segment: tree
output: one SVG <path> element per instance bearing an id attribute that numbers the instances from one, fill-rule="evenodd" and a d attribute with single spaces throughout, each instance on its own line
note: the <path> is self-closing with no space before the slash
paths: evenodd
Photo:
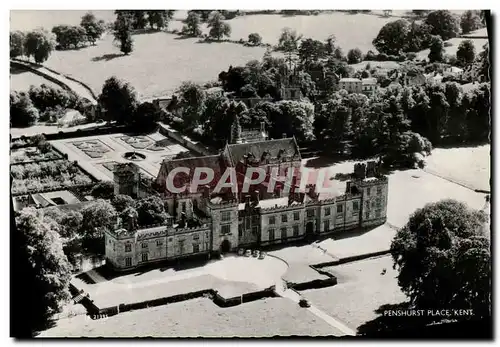
<path id="1" fill-rule="evenodd" d="M 406 39 L 408 34 L 409 28 L 409 23 L 405 20 L 401 19 L 387 23 L 381 28 L 376 38 L 372 42 L 376 49 L 381 53 L 392 55 L 399 55 L 404 49 L 407 44 Z"/>
<path id="2" fill-rule="evenodd" d="M 196 37 L 201 35 L 202 33 L 200 26 L 201 19 L 200 18 L 200 14 L 194 11 L 189 11 L 187 17 L 184 22 L 185 26 L 184 24 L 182 31 L 184 35 L 186 35 Z"/>
<path id="3" fill-rule="evenodd" d="M 114 196 L 111 202 L 115 209 L 117 213 L 120 213 L 129 207 L 133 207 L 135 202 L 133 198 L 128 195 L 119 194 L 119 195 Z"/>
<path id="4" fill-rule="evenodd" d="M 201 86 L 192 82 L 184 82 L 179 88 L 179 105 L 182 110 L 182 116 L 184 123 L 185 129 L 194 129 L 199 123 L 200 118 L 204 110 L 205 104 L 206 94 Z"/>
<path id="5" fill-rule="evenodd" d="M 13 58 L 24 55 L 24 48 L 25 34 L 21 31 L 11 31 L 10 34 L 10 57 Z"/>
<path id="6" fill-rule="evenodd" d="M 348 51 L 347 57 L 349 65 L 350 64 L 356 64 L 362 61 L 363 60 L 363 56 L 361 50 L 357 48 L 356 48 Z"/>
<path id="7" fill-rule="evenodd" d="M 474 319 L 491 316 L 491 263 L 489 235 L 484 235 L 482 229 L 487 217 L 483 212 L 471 209 L 463 203 L 452 200 L 442 200 L 435 203 L 431 203 L 414 212 L 405 226 L 398 231 L 391 245 L 391 253 L 395 267 L 399 270 L 398 283 L 402 290 L 410 299 L 411 305 L 417 309 L 453 309 L 457 307 L 474 310 Z M 467 319 L 467 317 L 453 317 L 457 319 Z"/>
<path id="8" fill-rule="evenodd" d="M 299 42 L 301 41 L 302 37 L 302 35 L 298 35 L 296 31 L 289 28 L 283 28 L 282 31 L 281 35 L 278 42 L 278 49 L 279 49 L 285 52 L 290 53 L 296 52 L 299 46 Z"/>
<path id="9" fill-rule="evenodd" d="M 268 117 L 272 125 L 270 132 L 270 136 L 273 138 L 281 138 L 284 132 L 288 137 L 295 136 L 298 141 L 309 141 L 314 139 L 313 127 L 314 117 L 314 107 L 310 102 L 304 101 L 298 101 L 284 100 L 277 103 L 279 109 L 279 113 L 272 112 Z"/>
<path id="10" fill-rule="evenodd" d="M 108 202 L 102 199 L 98 199 L 87 205 L 81 210 L 83 220 L 80 232 L 84 240 L 84 247 L 98 254 L 103 254 L 104 252 L 103 238 L 106 231 L 110 231 L 114 229 L 116 221 L 116 212 L 113 206 Z"/>
<path id="11" fill-rule="evenodd" d="M 24 43 L 24 51 L 25 55 L 29 58 L 33 56 L 36 63 L 41 63 L 47 60 L 51 53 L 55 48 L 56 43 L 54 35 L 50 33 L 43 29 L 38 29 L 27 33 Z"/>
<path id="12" fill-rule="evenodd" d="M 301 63 L 307 66 L 312 63 L 317 61 L 322 58 L 326 55 L 325 45 L 321 41 L 315 40 L 308 38 L 309 39 L 302 40 L 300 44 L 299 52 L 299 56 Z"/>
<path id="13" fill-rule="evenodd" d="M 447 10 L 439 10 L 428 13 L 425 23 L 431 27 L 431 34 L 440 36 L 444 42 L 445 41 L 451 38 L 457 37 L 459 33 L 459 22 L 456 16 Z"/>
<path id="14" fill-rule="evenodd" d="M 99 96 L 100 105 L 105 109 L 105 119 L 109 121 L 115 121 L 121 124 L 130 124 L 135 112 L 137 105 L 137 100 L 135 90 L 129 84 L 122 81 L 113 76 L 105 81 L 101 94 Z"/>
<path id="15" fill-rule="evenodd" d="M 208 28 L 210 28 L 209 37 L 214 38 L 217 40 L 221 40 L 225 36 L 229 37 L 231 33 L 231 28 L 229 24 L 224 21 L 224 17 L 221 13 L 217 11 L 213 11 L 210 15 L 207 23 Z"/>
<path id="16" fill-rule="evenodd" d="M 412 13 L 415 14 L 415 15 L 420 17 L 425 16 L 432 11 L 430 10 L 412 10 Z"/>
<path id="17" fill-rule="evenodd" d="M 465 66 L 474 62 L 475 58 L 475 48 L 473 43 L 472 40 L 464 40 L 459 44 L 456 55 L 459 64 L 463 66 Z"/>
<path id="18" fill-rule="evenodd" d="M 336 93 L 329 99 L 318 107 L 316 118 L 314 121 L 315 137 L 321 140 L 322 144 L 333 153 L 343 153 L 348 149 L 347 142 L 350 138 L 352 134 L 351 111 L 349 107 L 343 103 L 343 92 Z"/>
<path id="19" fill-rule="evenodd" d="M 114 194 L 114 183 L 111 181 L 104 181 L 97 183 L 92 189 L 90 193 L 91 196 L 97 199 L 104 199 L 108 200 L 113 198 Z"/>
<path id="20" fill-rule="evenodd" d="M 135 209 L 137 210 L 138 216 L 138 225 L 143 226 L 148 226 L 158 224 L 163 224 L 167 220 L 167 216 L 162 199 L 157 196 L 149 196 L 149 197 L 139 200 L 136 203 Z"/>
<path id="21" fill-rule="evenodd" d="M 16 337 L 21 338 L 34 337 L 37 332 L 46 328 L 48 322 L 53 314 L 60 312 L 63 303 L 70 299 L 69 286 L 71 278 L 71 267 L 63 251 L 62 243 L 54 224 L 43 220 L 39 212 L 33 208 L 27 208 L 22 210 L 16 220 L 17 230 L 13 233 L 12 250 L 15 257 L 16 271 L 20 271 L 23 275 L 23 288 L 29 291 L 29 295 L 23 295 L 23 299 L 18 308 L 29 310 L 29 315 L 23 315 L 23 320 L 15 324 Z"/>
<path id="22" fill-rule="evenodd" d="M 482 27 L 482 23 L 479 11 L 472 10 L 468 10 L 463 13 L 460 19 L 460 25 L 462 32 L 462 34 L 467 34 L 478 29 Z"/>
<path id="23" fill-rule="evenodd" d="M 413 21 L 409 27 L 407 34 L 405 39 L 406 43 L 404 47 L 404 52 L 418 52 L 429 47 L 431 36 L 431 32 L 432 28 L 428 25 L 424 23 L 420 23 Z"/>
<path id="24" fill-rule="evenodd" d="M 89 42 L 93 44 L 100 38 L 105 31 L 105 24 L 103 20 L 97 20 L 92 12 L 87 12 L 81 19 L 80 25 L 85 31 L 86 36 Z"/>
<path id="25" fill-rule="evenodd" d="M 82 43 L 87 41 L 86 32 L 84 28 L 76 26 L 60 25 L 53 27 L 52 32 L 56 37 L 56 41 L 59 49 L 70 49 L 71 47 L 76 48 Z"/>
<path id="26" fill-rule="evenodd" d="M 155 25 L 158 30 L 165 28 L 167 28 L 169 23 L 173 17 L 173 15 L 175 11 L 171 10 L 150 10 L 146 11 L 148 22 L 152 29 Z"/>
<path id="27" fill-rule="evenodd" d="M 161 112 L 155 105 L 150 102 L 146 102 L 139 104 L 135 111 L 134 116 L 132 123 L 139 129 L 148 129 L 155 125 L 160 119 Z"/>
<path id="28" fill-rule="evenodd" d="M 39 112 L 34 106 L 31 100 L 27 94 L 23 93 L 14 92 L 10 94 L 10 121 L 12 127 L 27 127 L 32 125 L 36 123 L 39 117 Z"/>
<path id="29" fill-rule="evenodd" d="M 252 45 L 257 46 L 261 44 L 262 42 L 262 37 L 257 33 L 252 33 L 248 35 L 248 42 Z"/>
<path id="30" fill-rule="evenodd" d="M 120 46 L 120 51 L 126 55 L 133 51 L 133 42 L 131 34 L 131 28 L 133 22 L 131 16 L 126 13 L 119 13 L 116 20 L 114 24 L 114 30 L 113 32 L 115 40 L 119 42 Z"/>
<path id="31" fill-rule="evenodd" d="M 433 36 L 431 39 L 430 47 L 430 51 L 428 55 L 429 61 L 430 63 L 443 61 L 444 55 L 444 47 L 443 40 L 438 36 Z"/>
<path id="32" fill-rule="evenodd" d="M 342 49 L 340 47 L 336 47 L 333 53 L 334 58 L 340 61 L 345 61 L 347 60 L 343 53 Z"/>

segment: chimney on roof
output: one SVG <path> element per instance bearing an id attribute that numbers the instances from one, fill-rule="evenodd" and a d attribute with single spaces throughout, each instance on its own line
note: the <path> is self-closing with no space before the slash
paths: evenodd
<path id="1" fill-rule="evenodd" d="M 209 199 L 210 197 L 210 186 L 208 185 L 204 185 L 203 188 L 203 196 L 205 199 Z"/>
<path id="2" fill-rule="evenodd" d="M 260 194 L 259 190 L 255 190 L 254 193 L 254 200 L 257 206 L 259 204 Z"/>
<path id="3" fill-rule="evenodd" d="M 283 139 L 287 138 L 287 134 L 286 133 L 282 133 L 282 137 Z"/>
<path id="4" fill-rule="evenodd" d="M 260 124 L 261 126 L 261 130 L 260 128 L 261 132 L 265 132 L 265 123 L 263 120 Z"/>

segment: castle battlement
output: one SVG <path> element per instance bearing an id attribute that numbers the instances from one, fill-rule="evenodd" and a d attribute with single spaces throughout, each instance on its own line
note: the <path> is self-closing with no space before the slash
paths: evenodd
<path id="1" fill-rule="evenodd" d="M 207 200 L 207 204 L 209 207 L 218 208 L 237 207 L 239 202 L 238 201 L 237 199 L 226 200 L 222 200 L 222 199 L 219 201 L 214 199 Z"/>
<path id="2" fill-rule="evenodd" d="M 203 224 L 202 226 L 194 227 L 174 228 L 172 228 L 168 229 L 168 236 L 190 233 L 195 232 L 200 232 L 212 229 L 210 224 Z"/>
<path id="3" fill-rule="evenodd" d="M 263 208 L 261 208 L 261 211 L 264 212 L 278 211 L 282 211 L 294 208 L 300 208 L 305 206 L 304 203 L 300 203 L 296 202 L 295 203 L 287 205 L 283 205 L 279 206 L 279 205 Z"/>

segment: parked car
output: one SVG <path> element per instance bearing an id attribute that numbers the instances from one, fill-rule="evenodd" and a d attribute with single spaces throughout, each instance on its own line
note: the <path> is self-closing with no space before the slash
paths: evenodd
<path id="1" fill-rule="evenodd" d="M 259 257 L 260 253 L 259 250 L 254 250 L 253 255 L 253 257 Z"/>
<path id="2" fill-rule="evenodd" d="M 257 258 L 262 259 L 264 259 L 266 255 L 266 253 L 264 252 L 260 252 L 259 257 Z"/>
<path id="3" fill-rule="evenodd" d="M 306 308 L 310 307 L 310 303 L 306 299 L 302 298 L 301 300 L 300 298 L 299 305 L 301 307 Z"/>
<path id="4" fill-rule="evenodd" d="M 240 248 L 238 251 L 238 255 L 241 256 L 243 256 L 245 251 L 244 249 Z"/>
<path id="5" fill-rule="evenodd" d="M 247 249 L 245 253 L 246 258 L 247 257 L 250 257 L 252 255 L 252 251 L 249 249 Z"/>

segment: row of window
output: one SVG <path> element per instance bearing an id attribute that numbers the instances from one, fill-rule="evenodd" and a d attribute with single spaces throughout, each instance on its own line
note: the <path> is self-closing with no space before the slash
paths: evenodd
<path id="1" fill-rule="evenodd" d="M 132 244 L 128 243 L 129 244 L 125 244 L 125 252 L 131 252 L 131 250 Z M 146 242 L 145 242 L 141 244 L 141 248 L 143 249 L 147 249 L 149 246 L 150 245 Z M 200 235 L 198 234 L 193 234 L 192 237 L 194 241 L 195 241 L 200 239 Z M 163 244 L 163 239 L 158 239 L 160 240 L 156 240 L 156 245 L 158 246 L 162 246 Z M 207 231 L 205 234 L 205 238 L 207 239 L 209 238 L 209 234 Z M 169 238 L 169 241 L 171 242 L 174 240 L 171 238 Z"/>
<path id="2" fill-rule="evenodd" d="M 141 259 L 143 262 L 148 261 L 149 257 L 149 256 L 148 252 L 143 252 L 141 255 Z M 193 253 L 197 253 L 200 252 L 200 244 L 193 243 Z M 128 267 L 132 266 L 132 259 L 131 257 L 127 257 L 126 259 L 125 257 L 125 265 Z M 180 254 L 184 253 L 184 246 L 183 242 L 179 242 L 180 250 Z M 208 250 L 209 248 L 209 242 L 205 243 L 205 249 Z"/>
<path id="3" fill-rule="evenodd" d="M 270 241 L 275 240 L 275 230 L 274 228 L 270 228 L 269 230 L 268 228 L 269 239 Z M 299 235 L 299 225 L 294 225 L 292 226 L 293 232 L 293 237 L 298 237 Z M 281 235 L 281 239 L 287 238 L 287 227 L 284 227 L 280 228 Z"/>
<path id="4" fill-rule="evenodd" d="M 382 193 L 382 186 L 377 186 L 376 189 L 376 193 L 377 195 L 381 195 Z M 371 194 L 371 187 L 368 187 L 366 193 L 367 191 L 367 196 L 370 196 Z"/>

